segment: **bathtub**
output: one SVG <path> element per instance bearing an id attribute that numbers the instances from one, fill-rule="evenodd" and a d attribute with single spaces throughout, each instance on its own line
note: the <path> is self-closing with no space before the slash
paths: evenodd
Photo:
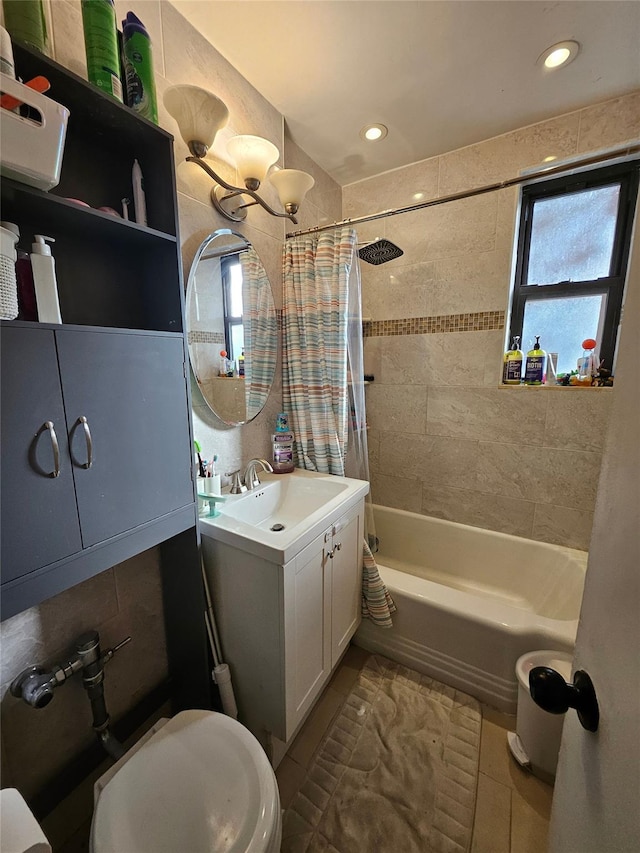
<path id="1" fill-rule="evenodd" d="M 378 628 L 365 618 L 353 640 L 356 644 L 458 688 L 505 712 L 516 712 L 518 687 L 514 668 L 519 655 L 542 648 L 573 653 L 587 562 L 587 553 L 390 508 L 373 506 L 379 549 L 375 556 L 382 576 L 397 606 L 392 629 Z"/>

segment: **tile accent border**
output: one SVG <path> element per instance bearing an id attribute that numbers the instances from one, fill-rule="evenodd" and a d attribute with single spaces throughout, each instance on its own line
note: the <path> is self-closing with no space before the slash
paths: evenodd
<path id="1" fill-rule="evenodd" d="M 363 337 L 411 335 L 472 331 L 500 330 L 505 328 L 505 311 L 489 311 L 482 312 L 384 320 L 363 320 Z"/>
<path id="2" fill-rule="evenodd" d="M 222 332 L 218 332 L 203 330 L 190 330 L 188 333 L 188 344 L 205 343 L 209 343 L 219 345 L 224 345 L 224 335 Z"/>

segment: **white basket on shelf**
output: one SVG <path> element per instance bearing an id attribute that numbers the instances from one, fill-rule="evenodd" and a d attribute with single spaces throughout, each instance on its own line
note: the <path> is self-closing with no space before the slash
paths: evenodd
<path id="1" fill-rule="evenodd" d="M 25 118 L 7 109 L 1 109 L 0 132 L 0 171 L 2 175 L 43 190 L 49 190 L 59 183 L 69 109 L 33 90 L 7 75 L 0 74 L 1 93 L 11 95 L 38 112 L 39 119 Z"/>

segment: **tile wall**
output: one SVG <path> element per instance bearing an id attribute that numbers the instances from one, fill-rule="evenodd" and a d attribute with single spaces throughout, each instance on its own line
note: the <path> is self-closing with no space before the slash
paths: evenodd
<path id="1" fill-rule="evenodd" d="M 86 629 L 97 628 L 105 648 L 130 634 L 135 638 L 107 668 L 107 697 L 110 713 L 117 719 L 167 676 L 158 553 L 153 549 L 5 622 L 0 627 L 2 650 L 1 688 L 2 736 L 2 785 L 16 785 L 29 798 L 70 759 L 93 741 L 90 707 L 78 679 L 65 684 L 48 707 L 37 712 L 7 694 L 10 681 L 23 667 L 36 663 L 61 661 L 76 637 Z M 198 245 L 214 230 L 233 225 L 216 213 L 208 200 L 212 182 L 197 166 L 183 162 L 188 152 L 162 102 L 162 94 L 169 85 L 185 82 L 201 86 L 219 95 L 228 105 L 231 119 L 213 147 L 219 157 L 213 167 L 235 182 L 235 173 L 224 159 L 226 139 L 241 132 L 266 136 L 283 152 L 279 164 L 312 172 L 317 184 L 308 195 L 299 228 L 341 219 L 341 189 L 288 138 L 282 117 L 170 4 L 153 0 L 116 0 L 118 21 L 132 9 L 146 25 L 152 38 L 161 127 L 176 135 L 175 145 L 179 211 L 185 282 Z M 192 380 L 194 431 L 207 455 L 218 453 L 222 472 L 235 470 L 251 456 L 270 456 L 270 438 L 276 415 L 281 409 L 281 364 L 265 411 L 246 427 L 227 428 L 215 419 Z M 253 242 L 270 276 L 277 308 L 282 304 L 281 255 L 285 232 L 294 227 L 288 220 L 274 218 L 254 207 L 245 223 L 232 226 Z M 50 5 L 55 59 L 86 79 L 80 0 L 54 0 Z M 275 207 L 279 207 L 275 190 L 266 183 L 263 196 Z"/>
<path id="2" fill-rule="evenodd" d="M 366 392 L 373 499 L 378 503 L 498 531 L 583 549 L 588 549 L 605 430 L 615 389 L 499 388 L 508 308 L 519 189 L 511 188 L 357 226 L 360 242 L 386 237 L 405 251 L 403 256 L 379 267 L 361 263 L 363 299 L 365 372 L 376 376 Z M 640 137 L 640 91 L 343 187 L 344 217 L 356 217 L 506 180 L 554 155 L 559 160 L 613 146 Z"/>

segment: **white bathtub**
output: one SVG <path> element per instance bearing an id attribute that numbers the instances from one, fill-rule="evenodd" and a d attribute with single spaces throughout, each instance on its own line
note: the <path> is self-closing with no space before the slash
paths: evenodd
<path id="1" fill-rule="evenodd" d="M 573 653 L 587 561 L 587 553 L 376 505 L 374 511 L 379 548 L 376 558 L 382 576 L 398 608 L 392 629 L 377 628 L 365 618 L 353 641 L 367 650 L 379 653 L 462 690 L 506 712 L 515 714 L 518 690 L 514 667 L 519 656 L 532 650 L 549 649 Z"/>

